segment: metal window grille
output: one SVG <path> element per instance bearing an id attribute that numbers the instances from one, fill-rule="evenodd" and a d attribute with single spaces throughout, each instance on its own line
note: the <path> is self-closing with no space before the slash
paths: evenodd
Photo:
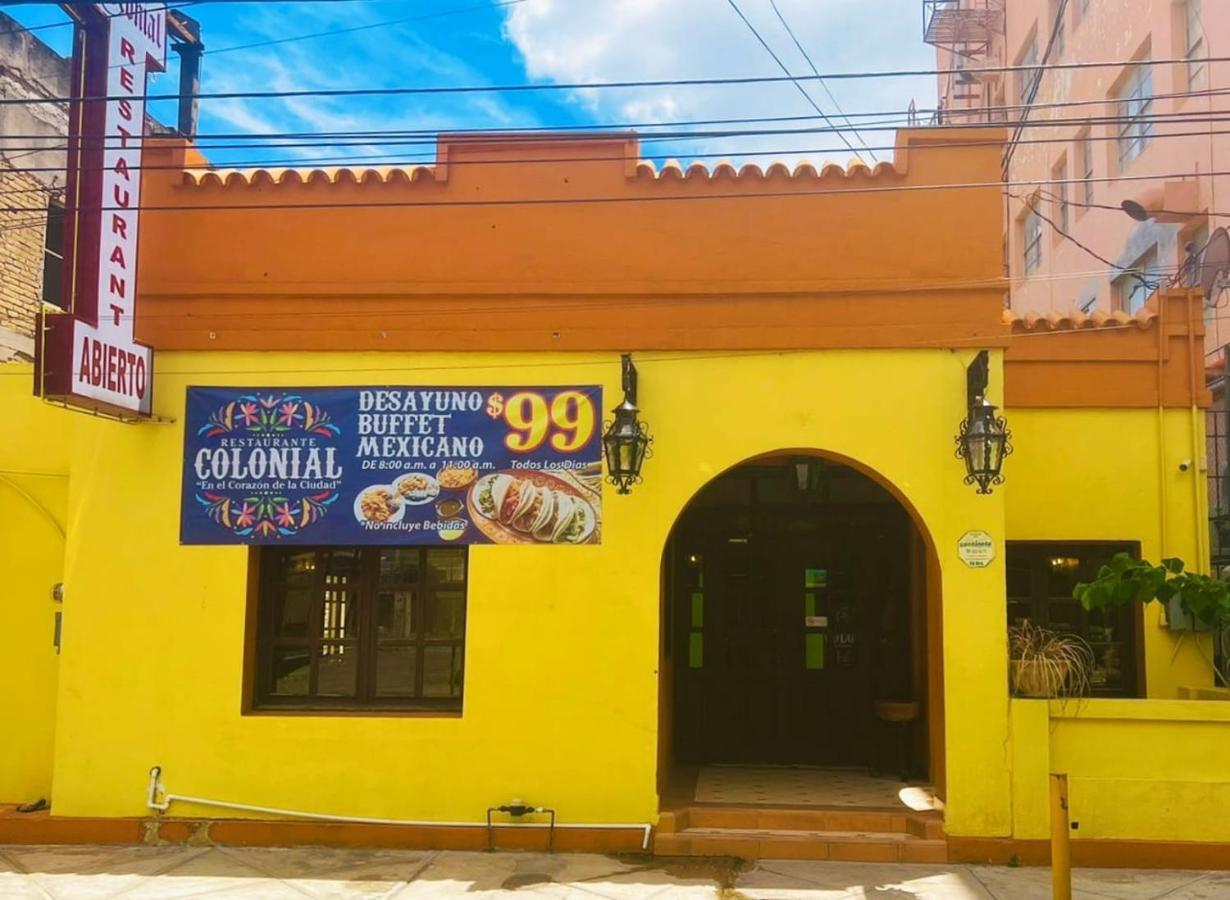
<path id="1" fill-rule="evenodd" d="M 1225 346 L 1211 352 L 1206 360 L 1206 370 L 1209 374 L 1207 383 L 1213 398 L 1206 415 L 1207 494 L 1208 498 L 1211 574 L 1225 578 L 1230 577 L 1230 393 L 1227 389 L 1227 374 L 1230 370 L 1230 346 Z M 1230 682 L 1230 627 L 1215 636 L 1216 664 L 1224 679 Z"/>

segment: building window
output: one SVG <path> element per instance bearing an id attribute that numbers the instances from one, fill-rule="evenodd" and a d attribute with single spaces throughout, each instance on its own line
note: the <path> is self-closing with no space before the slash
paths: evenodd
<path id="1" fill-rule="evenodd" d="M 1027 276 L 1038 270 L 1042 263 L 1042 220 L 1038 213 L 1032 207 L 1026 215 L 1022 223 L 1023 231 L 1023 252 L 1024 272 Z"/>
<path id="2" fill-rule="evenodd" d="M 1051 0 L 1050 7 L 1050 16 L 1054 37 L 1052 48 L 1053 52 L 1052 59 L 1061 60 L 1066 50 L 1066 5 L 1063 0 Z"/>
<path id="3" fill-rule="evenodd" d="M 1079 176 L 1081 183 L 1081 198 L 1083 203 L 1088 204 L 1092 203 L 1094 199 L 1094 160 L 1092 142 L 1087 128 L 1077 137 Z"/>
<path id="4" fill-rule="evenodd" d="M 1203 90 L 1207 83 L 1206 53 L 1202 18 L 1201 0 L 1187 0 L 1185 7 L 1185 53 L 1188 91 Z"/>
<path id="5" fill-rule="evenodd" d="M 1152 69 L 1150 64 L 1132 66 L 1127 78 L 1118 94 L 1117 113 L 1119 119 L 1118 146 L 1119 165 L 1121 170 L 1142 154 L 1153 131 L 1153 125 L 1151 121 L 1153 96 L 1152 87 Z"/>
<path id="6" fill-rule="evenodd" d="M 54 198 L 48 205 L 44 242 L 42 293 L 42 301 L 66 309 L 63 288 L 64 230 L 64 206 Z"/>
<path id="7" fill-rule="evenodd" d="M 1069 231 L 1070 214 L 1068 173 L 1066 157 L 1063 157 L 1052 170 L 1055 217 L 1061 231 Z M 1056 235 L 1057 240 L 1062 237 L 1057 230 Z"/>
<path id="8" fill-rule="evenodd" d="M 1113 281 L 1114 308 L 1135 315 L 1144 305 L 1153 292 L 1159 276 L 1157 250 L 1154 246 Z"/>
<path id="9" fill-rule="evenodd" d="M 1075 635 L 1088 643 L 1094 655 L 1094 668 L 1090 678 L 1094 696 L 1138 696 L 1140 692 L 1137 676 L 1138 611 L 1131 606 L 1105 610 L 1085 611 L 1071 595 L 1076 582 L 1093 580 L 1099 568 L 1116 553 L 1123 552 L 1138 556 L 1138 546 L 1126 543 L 1042 543 L 1009 541 L 1006 545 L 1007 609 L 1008 626 L 1027 622 L 1062 633 Z"/>
<path id="10" fill-rule="evenodd" d="M 466 548 L 377 547 L 371 548 L 261 548 L 252 551 L 259 554 L 259 583 L 253 706 L 257 709 L 383 709 L 460 711 L 462 706 L 467 570 Z"/>
<path id="11" fill-rule="evenodd" d="M 1041 77 L 1042 73 L 1040 69 L 1032 68 L 1038 64 L 1038 54 L 1037 39 L 1035 34 L 1018 61 L 1017 66 L 1021 67 L 1017 73 L 1018 82 L 1018 102 L 1021 108 L 1021 115 L 1025 114 L 1024 109 L 1030 105 L 1034 96 L 1035 84 Z"/>

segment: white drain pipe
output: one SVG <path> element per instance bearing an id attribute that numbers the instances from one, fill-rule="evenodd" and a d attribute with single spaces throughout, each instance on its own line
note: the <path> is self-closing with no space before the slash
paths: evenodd
<path id="1" fill-rule="evenodd" d="M 488 828 L 487 822 L 468 822 L 374 818 L 316 813 L 236 803 L 167 792 L 161 782 L 161 766 L 151 768 L 146 806 L 157 813 L 166 812 L 173 802 L 191 803 L 210 807 L 312 820 L 366 824 L 463 828 Z M 649 823 L 626 824 L 622 823 L 556 823 L 555 829 L 601 829 L 638 830 L 642 832 L 641 850 L 648 850 L 653 825 Z M 490 824 L 497 828 L 550 828 L 549 823 L 528 823 L 506 822 Z"/>

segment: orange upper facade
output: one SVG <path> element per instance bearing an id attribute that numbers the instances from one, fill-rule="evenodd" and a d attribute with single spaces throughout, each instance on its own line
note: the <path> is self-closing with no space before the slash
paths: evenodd
<path id="1" fill-rule="evenodd" d="M 410 169 L 213 171 L 183 143 L 161 142 L 146 150 L 141 264 L 143 299 L 137 334 L 160 349 L 562 349 L 875 347 L 1000 344 L 1009 334 L 1001 319 L 1004 288 L 999 230 L 1002 200 L 997 186 L 1000 131 L 951 134 L 922 129 L 902 132 L 892 164 L 812 167 L 655 167 L 639 160 L 635 135 L 442 136 L 435 166 Z"/>

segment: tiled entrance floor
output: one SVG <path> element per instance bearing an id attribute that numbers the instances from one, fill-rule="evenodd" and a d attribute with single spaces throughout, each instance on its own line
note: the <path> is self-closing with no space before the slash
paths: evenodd
<path id="1" fill-rule="evenodd" d="M 889 777 L 874 777 L 861 770 L 803 767 L 705 766 L 698 773 L 694 800 L 698 803 L 761 805 L 765 806 L 796 805 L 841 807 L 935 809 L 940 808 L 930 787 L 924 784 L 908 783 Z"/>

